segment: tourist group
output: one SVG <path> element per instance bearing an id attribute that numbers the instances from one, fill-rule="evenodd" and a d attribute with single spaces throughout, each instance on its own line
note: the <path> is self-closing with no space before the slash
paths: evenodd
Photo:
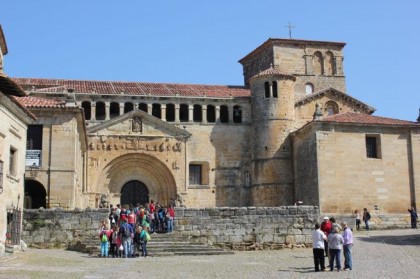
<path id="1" fill-rule="evenodd" d="M 100 231 L 99 235 L 101 250 L 100 257 L 121 257 L 128 258 L 141 256 L 147 258 L 147 243 L 151 238 L 150 234 L 163 233 L 173 233 L 173 226 L 175 214 L 174 205 L 171 204 L 167 207 L 161 206 L 159 203 L 152 200 L 144 205 L 137 204 L 137 206 L 119 205 L 115 208 L 111 205 L 111 211 L 109 215 L 109 220 L 103 220 L 100 226 Z"/>

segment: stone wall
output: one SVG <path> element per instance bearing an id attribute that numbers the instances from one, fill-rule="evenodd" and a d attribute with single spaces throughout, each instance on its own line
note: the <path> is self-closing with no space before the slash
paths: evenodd
<path id="1" fill-rule="evenodd" d="M 87 238 L 98 235 L 101 221 L 108 218 L 109 209 L 64 210 L 60 208 L 52 209 L 24 210 L 23 214 L 22 235 L 22 239 L 28 246 L 44 248 L 67 248 L 70 244 L 74 244 L 78 241 L 82 242 Z M 99 236 L 98 241 L 99 244 Z"/>
<path id="2" fill-rule="evenodd" d="M 324 215 L 319 215 L 318 207 L 310 206 L 285 206 L 281 207 L 226 207 L 199 209 L 176 208 L 175 231 L 195 242 L 207 243 L 231 249 L 241 250 L 260 249 L 277 249 L 296 246 L 301 247 L 311 246 L 312 240 L 311 235 L 316 221 L 321 222 Z M 65 248 L 69 246 L 97 236 L 101 220 L 106 219 L 108 215 L 108 209 L 65 210 L 57 208 L 45 210 L 25 210 L 23 218 L 23 227 L 22 238 L 28 246 L 47 248 Z M 370 227 L 375 230 L 380 229 L 410 228 L 410 219 L 408 214 L 383 215 L 376 212 L 371 212 L 372 216 Z M 339 223 L 345 221 L 354 228 L 354 217 L 350 215 L 333 215 Z"/>
<path id="3" fill-rule="evenodd" d="M 294 245 L 305 246 L 312 244 L 311 235 L 315 221 L 319 219 L 318 208 L 311 206 L 284 206 L 280 207 L 224 207 L 205 209 L 192 209 L 176 208 L 175 226 L 175 230 L 181 232 L 182 235 L 187 236 L 198 242 L 208 243 L 232 249 L 244 250 L 261 248 L 268 249 L 275 249 L 296 246 Z"/>

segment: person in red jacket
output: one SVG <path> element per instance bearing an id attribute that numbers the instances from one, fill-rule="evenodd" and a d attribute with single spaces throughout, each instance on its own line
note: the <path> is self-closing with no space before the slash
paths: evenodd
<path id="1" fill-rule="evenodd" d="M 323 233 L 328 237 L 332 229 L 332 225 L 328 217 L 324 217 L 324 221 L 321 223 L 321 227 L 320 228 Z M 328 242 L 325 240 L 324 241 L 325 255 L 327 258 L 329 254 L 328 251 Z"/>

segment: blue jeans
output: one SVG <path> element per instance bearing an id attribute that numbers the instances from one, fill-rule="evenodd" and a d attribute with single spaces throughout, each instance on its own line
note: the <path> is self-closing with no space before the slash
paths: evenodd
<path id="1" fill-rule="evenodd" d="M 108 241 L 102 242 L 101 240 L 101 256 L 104 257 L 108 257 L 108 248 L 109 243 Z"/>
<path id="2" fill-rule="evenodd" d="M 172 218 L 168 218 L 167 221 L 167 232 L 169 233 L 173 231 L 173 220 Z"/>
<path id="3" fill-rule="evenodd" d="M 129 237 L 125 238 L 124 236 L 123 240 L 124 254 L 124 255 L 126 258 L 130 256 L 131 256 L 131 238 Z"/>
<path id="4" fill-rule="evenodd" d="M 341 259 L 340 254 L 341 256 L 341 250 L 339 249 L 329 249 L 330 257 L 329 261 L 330 267 L 330 271 L 333 271 L 334 269 L 334 260 L 336 260 L 336 265 L 338 270 L 341 270 Z"/>
<path id="5" fill-rule="evenodd" d="M 368 222 L 370 221 L 366 220 L 363 222 L 365 222 L 365 226 L 366 230 L 369 230 L 369 226 Z"/>
<path id="6" fill-rule="evenodd" d="M 147 242 L 148 241 L 144 240 L 141 246 L 142 246 L 142 256 L 145 257 L 147 256 Z"/>
<path id="7" fill-rule="evenodd" d="M 352 244 L 348 244 L 350 245 L 344 245 L 343 248 L 343 252 L 345 260 L 344 263 L 344 268 L 347 268 L 352 269 L 352 255 L 351 257 Z"/>

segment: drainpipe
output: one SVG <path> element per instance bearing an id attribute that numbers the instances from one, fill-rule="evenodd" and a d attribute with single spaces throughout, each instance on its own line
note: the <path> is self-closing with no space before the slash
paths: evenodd
<path id="1" fill-rule="evenodd" d="M 51 163 L 52 153 L 51 155 L 52 149 L 52 133 L 53 125 L 52 123 L 50 127 L 49 142 L 49 152 L 48 169 L 48 176 L 47 187 L 47 191 L 48 199 L 47 208 L 50 208 L 50 200 L 51 182 Z"/>

